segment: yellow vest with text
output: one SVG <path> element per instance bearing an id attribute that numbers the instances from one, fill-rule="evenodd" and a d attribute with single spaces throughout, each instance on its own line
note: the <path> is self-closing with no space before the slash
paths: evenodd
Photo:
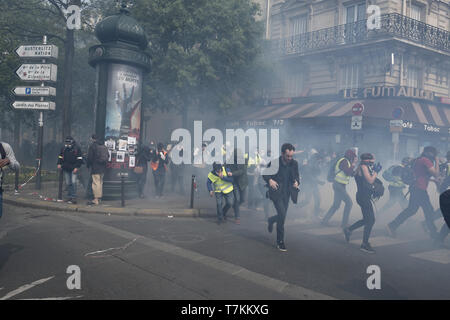
<path id="1" fill-rule="evenodd" d="M 340 163 L 344 160 L 346 160 L 348 163 L 350 167 L 351 165 L 349 160 L 345 158 L 340 158 L 336 164 L 335 169 L 335 181 L 342 184 L 346 185 L 348 184 L 350 180 L 350 176 L 346 175 L 345 172 L 339 169 Z"/>
<path id="2" fill-rule="evenodd" d="M 227 194 L 233 191 L 233 184 L 222 179 L 218 176 L 210 172 L 208 175 L 208 179 L 213 183 L 215 192 L 219 193 L 220 192 L 226 194 Z M 222 167 L 223 175 L 225 178 L 227 175 L 225 167 Z"/>

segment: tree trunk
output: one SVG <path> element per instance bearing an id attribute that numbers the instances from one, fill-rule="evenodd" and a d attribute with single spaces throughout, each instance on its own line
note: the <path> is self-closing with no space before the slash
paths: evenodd
<path id="1" fill-rule="evenodd" d="M 71 135 L 71 129 L 72 119 L 71 115 L 72 89 L 72 74 L 74 54 L 74 30 L 66 29 L 65 54 L 64 67 L 63 90 L 63 105 L 62 120 L 63 140 L 67 136 Z"/>

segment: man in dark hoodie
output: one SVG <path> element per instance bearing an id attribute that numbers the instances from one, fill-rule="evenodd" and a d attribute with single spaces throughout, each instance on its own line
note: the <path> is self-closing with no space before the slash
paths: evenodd
<path id="1" fill-rule="evenodd" d="M 346 186 L 354 175 L 355 166 L 358 159 L 354 150 L 350 149 L 345 152 L 344 157 L 339 158 L 335 165 L 334 172 L 333 190 L 334 192 L 334 200 L 332 205 L 323 219 L 321 224 L 326 226 L 331 218 L 339 208 L 342 201 L 345 204 L 343 217 L 341 227 L 344 228 L 348 226 L 349 215 L 353 204 L 351 199 L 346 190 Z"/>
<path id="2" fill-rule="evenodd" d="M 77 182 L 77 177 L 76 175 L 83 162 L 82 153 L 80 147 L 76 143 L 76 142 L 71 136 L 67 136 L 65 140 L 64 146 L 61 151 L 58 157 L 57 168 L 63 170 L 64 179 L 68 189 L 68 203 L 76 204 L 77 192 L 76 184 Z"/>
<path id="3" fill-rule="evenodd" d="M 99 201 L 102 197 L 103 179 L 104 174 L 106 170 L 106 166 L 109 156 L 108 150 L 103 141 L 94 134 L 91 138 L 93 142 L 89 148 L 88 152 L 87 161 L 87 167 L 91 169 L 91 175 L 93 198 L 94 199 L 87 204 L 94 205 L 98 205 Z"/>

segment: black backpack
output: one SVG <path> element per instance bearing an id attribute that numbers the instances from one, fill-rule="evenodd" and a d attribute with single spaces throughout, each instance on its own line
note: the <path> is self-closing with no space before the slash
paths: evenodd
<path id="1" fill-rule="evenodd" d="M 373 184 L 372 185 L 372 191 L 371 196 L 373 200 L 377 200 L 381 198 L 384 194 L 384 189 L 385 189 L 381 180 L 377 178 L 376 178 Z"/>
<path id="2" fill-rule="evenodd" d="M 104 163 L 108 162 L 109 158 L 109 153 L 107 147 L 104 145 L 97 145 L 95 151 L 95 161 L 98 163 L 104 164 Z"/>
<path id="3" fill-rule="evenodd" d="M 416 179 L 413 169 L 415 162 L 418 159 L 415 159 L 407 166 L 403 168 L 401 175 L 401 180 L 406 184 L 409 186 L 413 185 L 415 183 Z"/>

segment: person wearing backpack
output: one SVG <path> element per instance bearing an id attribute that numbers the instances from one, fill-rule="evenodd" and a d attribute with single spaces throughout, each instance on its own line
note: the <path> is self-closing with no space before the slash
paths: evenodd
<path id="1" fill-rule="evenodd" d="M 407 207 L 408 203 L 403 191 L 408 185 L 402 180 L 402 174 L 404 170 L 409 164 L 411 160 L 409 157 L 404 157 L 400 165 L 393 165 L 383 172 L 383 177 L 389 184 L 388 188 L 389 192 L 389 199 L 386 203 L 380 210 L 380 212 L 384 212 L 392 208 L 398 202 L 402 209 L 404 209 Z"/>
<path id="2" fill-rule="evenodd" d="M 57 166 L 58 169 L 63 171 L 65 182 L 68 189 L 68 198 L 67 202 L 70 204 L 76 204 L 77 192 L 77 175 L 78 171 L 82 165 L 83 161 L 82 153 L 80 148 L 76 142 L 71 136 L 67 136 L 64 143 L 64 147 L 62 148 L 58 157 Z"/>
<path id="3" fill-rule="evenodd" d="M 3 168 L 7 167 L 7 166 L 11 169 L 15 171 L 19 170 L 20 166 L 19 162 L 16 159 L 13 150 L 9 144 L 4 142 L 0 142 L 0 219 L 2 216 L 2 212 L 3 192 L 3 188 L 2 190 L 3 182 Z"/>
<path id="4" fill-rule="evenodd" d="M 430 235 L 434 241 L 437 237 L 437 231 L 433 220 L 434 212 L 427 190 L 430 179 L 433 176 L 438 179 L 439 175 L 439 162 L 437 156 L 438 152 L 436 148 L 431 146 L 424 147 L 424 150 L 420 157 L 415 160 L 412 169 L 414 173 L 414 183 L 411 184 L 409 192 L 410 192 L 410 197 L 408 207 L 404 210 L 391 222 L 387 226 L 387 231 L 390 236 L 395 237 L 397 228 L 417 212 L 420 206 L 422 208 L 424 213 L 428 230 Z"/>
<path id="5" fill-rule="evenodd" d="M 99 201 L 102 197 L 103 179 L 109 157 L 109 152 L 103 141 L 94 134 L 92 137 L 93 142 L 90 147 L 88 151 L 87 166 L 91 169 L 92 185 L 93 197 L 95 198 L 91 201 L 87 203 L 90 205 L 98 205 Z"/>
<path id="6" fill-rule="evenodd" d="M 349 182 L 351 177 L 354 176 L 354 171 L 357 161 L 357 157 L 355 151 L 349 148 L 345 153 L 344 157 L 337 158 L 338 160 L 332 164 L 333 168 L 330 168 L 328 176 L 328 181 L 332 181 L 333 184 L 334 198 L 333 204 L 321 222 L 321 225 L 327 226 L 329 221 L 339 208 L 342 201 L 345 204 L 343 217 L 341 227 L 344 228 L 348 225 L 349 216 L 353 203 L 346 191 L 346 187 Z"/>
<path id="7" fill-rule="evenodd" d="M 370 246 L 369 239 L 375 220 L 374 210 L 372 205 L 373 189 L 374 184 L 377 178 L 377 174 L 381 171 L 382 168 L 380 164 L 375 165 L 375 157 L 369 153 L 365 153 L 360 156 L 361 161 L 355 173 L 355 179 L 357 186 L 356 200 L 362 211 L 363 219 L 359 220 L 349 227 L 345 227 L 343 230 L 346 241 L 349 243 L 352 231 L 364 226 L 363 240 L 360 249 L 365 252 L 370 253 L 375 253 L 375 250 Z"/>

